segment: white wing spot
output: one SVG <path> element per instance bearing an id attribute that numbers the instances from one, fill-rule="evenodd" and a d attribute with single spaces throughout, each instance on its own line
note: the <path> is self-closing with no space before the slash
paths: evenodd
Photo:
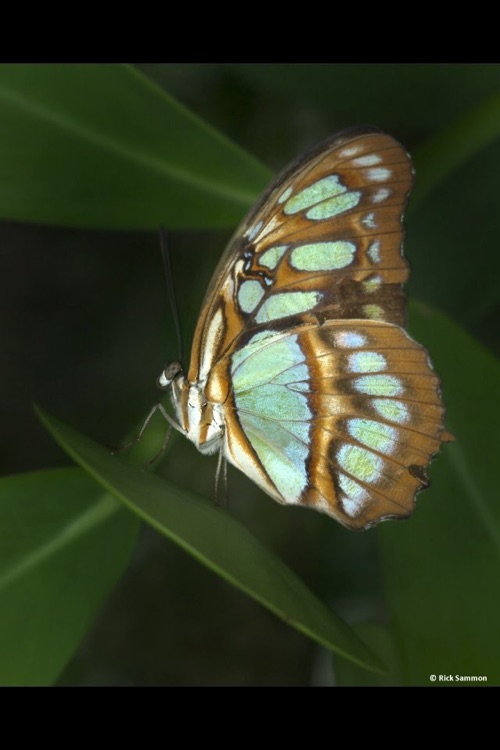
<path id="1" fill-rule="evenodd" d="M 363 505 L 370 497 L 368 492 L 359 484 L 349 477 L 342 473 L 339 473 L 338 481 L 341 488 L 346 495 L 346 497 L 341 499 L 344 510 L 349 516 L 354 517 L 359 513 Z"/>
<path id="2" fill-rule="evenodd" d="M 366 337 L 359 333 L 350 331 L 342 331 L 335 334 L 335 342 L 339 347 L 346 348 L 360 348 L 366 346 L 367 342 Z"/>
<path id="3" fill-rule="evenodd" d="M 342 183 L 337 174 L 332 174 L 317 180 L 301 190 L 292 197 L 288 199 L 283 209 L 285 214 L 292 215 L 309 208 L 313 208 L 325 201 L 330 201 L 346 193 L 346 188 Z"/>
<path id="4" fill-rule="evenodd" d="M 256 319 L 257 323 L 263 323 L 289 316 L 299 314 L 310 310 L 320 302 L 322 295 L 320 292 L 289 292 L 272 295 L 267 299 L 263 303 L 256 315 Z"/>
<path id="5" fill-rule="evenodd" d="M 379 372 L 387 368 L 387 362 L 384 356 L 378 352 L 368 351 L 362 351 L 360 352 L 356 352 L 350 355 L 348 361 L 348 367 L 351 372 L 358 373 Z"/>
<path id="6" fill-rule="evenodd" d="M 319 270 L 333 270 L 343 268 L 347 266 L 353 261 L 356 248 L 354 243 L 347 241 L 337 241 L 333 242 L 322 242 L 298 246 L 291 252 L 290 263 L 294 268 L 301 270 L 312 271 Z"/>
<path id="7" fill-rule="evenodd" d="M 382 161 L 382 157 L 377 154 L 368 154 L 361 157 L 356 158 L 353 162 L 353 166 L 366 167 L 373 166 L 380 163 Z"/>
<path id="8" fill-rule="evenodd" d="M 400 379 L 393 375 L 381 374 L 375 375 L 365 375 L 356 379 L 353 384 L 357 391 L 372 396 L 388 397 L 390 398 L 400 396 L 404 391 L 404 387 Z"/>
<path id="9" fill-rule="evenodd" d="M 365 449 L 358 446 L 343 444 L 337 454 L 337 459 L 341 467 L 347 472 L 357 479 L 363 482 L 372 482 L 379 479 L 383 466 L 384 461 L 381 457 Z"/>
<path id="10" fill-rule="evenodd" d="M 266 266 L 272 270 L 275 269 L 288 247 L 287 245 L 281 245 L 272 247 L 267 250 L 258 257 L 258 261 L 260 265 Z"/>
<path id="11" fill-rule="evenodd" d="M 409 409 L 405 403 L 397 400 L 381 398 L 372 400 L 372 405 L 378 414 L 385 419 L 389 421 L 404 424 L 409 421 L 410 417 Z"/>
<path id="12" fill-rule="evenodd" d="M 365 228 L 370 229 L 375 229 L 376 227 L 375 214 L 372 212 L 368 214 L 361 220 L 361 222 Z"/>
<path id="13" fill-rule="evenodd" d="M 306 218 L 321 221 L 335 216 L 349 210 L 357 205 L 361 199 L 361 191 L 352 191 L 350 192 L 345 192 L 330 199 L 319 203 L 311 208 L 306 213 Z"/>
<path id="14" fill-rule="evenodd" d="M 255 310 L 264 295 L 264 291 L 258 280 L 246 280 L 241 285 L 238 291 L 238 300 L 241 310 L 245 313 L 249 314 Z"/>
<path id="15" fill-rule="evenodd" d="M 384 319 L 384 313 L 383 309 L 380 305 L 374 304 L 367 304 L 363 306 L 363 311 L 366 316 L 371 319 L 382 320 Z"/>
<path id="16" fill-rule="evenodd" d="M 360 152 L 362 146 L 358 145 L 352 145 L 342 149 L 339 153 L 339 157 L 342 159 L 347 159 L 351 158 Z"/>
<path id="17" fill-rule="evenodd" d="M 292 192 L 292 186 L 289 186 L 281 195 L 278 200 L 278 203 L 281 204 L 284 202 L 291 196 Z"/>
<path id="18" fill-rule="evenodd" d="M 370 294 L 376 291 L 380 288 L 382 284 L 382 280 L 380 276 L 373 276 L 363 282 L 363 286 L 366 292 Z"/>
<path id="19" fill-rule="evenodd" d="M 391 454 L 397 447 L 398 430 L 392 426 L 372 420 L 355 418 L 348 420 L 347 426 L 350 435 L 365 446 L 382 454 Z"/>
<path id="20" fill-rule="evenodd" d="M 252 227 L 248 229 L 246 234 L 247 234 L 249 240 L 253 240 L 260 231 L 263 225 L 263 221 L 260 221 Z"/>
<path id="21" fill-rule="evenodd" d="M 380 248 L 381 244 L 379 240 L 375 240 L 370 246 L 367 252 L 368 256 L 373 263 L 379 263 L 381 259 Z"/>
<path id="22" fill-rule="evenodd" d="M 372 199 L 372 203 L 381 203 L 389 197 L 391 193 L 390 189 L 383 187 L 385 188 L 380 188 L 373 194 Z"/>
<path id="23" fill-rule="evenodd" d="M 366 178 L 375 182 L 383 182 L 388 180 L 392 175 L 391 170 L 386 168 L 377 167 L 366 171 Z"/>

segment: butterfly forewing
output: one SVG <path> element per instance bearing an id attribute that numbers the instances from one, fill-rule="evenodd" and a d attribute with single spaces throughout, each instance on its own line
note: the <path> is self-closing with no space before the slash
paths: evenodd
<path id="1" fill-rule="evenodd" d="M 207 402 L 222 405 L 225 455 L 279 502 L 306 505 L 325 512 L 351 528 L 364 528 L 384 518 L 410 515 L 416 492 L 427 484 L 426 467 L 441 443 L 443 413 L 438 382 L 425 351 L 402 330 L 406 320 L 406 302 L 402 287 L 409 271 L 402 254 L 402 217 L 413 178 L 411 160 L 401 145 L 388 135 L 372 129 L 360 129 L 334 137 L 292 164 L 279 175 L 236 232 L 219 265 L 205 299 L 194 340 L 188 382 L 200 384 Z"/>
<path id="2" fill-rule="evenodd" d="M 285 317 L 314 313 L 321 319 L 377 319 L 401 325 L 406 324 L 406 304 L 401 285 L 408 277 L 408 267 L 402 255 L 402 215 L 413 177 L 411 162 L 401 145 L 385 133 L 361 129 L 329 140 L 284 170 L 273 183 L 236 232 L 220 262 L 206 296 L 195 336 L 189 378 L 194 382 L 244 329 L 269 322 L 276 326 Z M 199 355 L 210 352 L 213 359 L 203 367 Z M 210 326 L 219 309 L 221 326 Z M 216 327 L 216 347 L 213 334 Z"/>

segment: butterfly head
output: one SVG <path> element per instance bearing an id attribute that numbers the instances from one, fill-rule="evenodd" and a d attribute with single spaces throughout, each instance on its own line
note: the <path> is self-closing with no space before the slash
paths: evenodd
<path id="1" fill-rule="evenodd" d="M 157 381 L 157 387 L 161 390 L 170 392 L 171 399 L 176 415 L 175 426 L 191 440 L 202 453 L 213 453 L 220 449 L 224 428 L 224 422 L 221 405 L 208 402 L 203 388 L 200 384 L 189 382 L 185 377 L 182 366 L 177 360 L 166 364 Z"/>
<path id="2" fill-rule="evenodd" d="M 157 387 L 161 390 L 169 390 L 174 380 L 183 375 L 183 369 L 181 364 L 177 361 L 166 363 L 165 367 L 156 381 Z"/>

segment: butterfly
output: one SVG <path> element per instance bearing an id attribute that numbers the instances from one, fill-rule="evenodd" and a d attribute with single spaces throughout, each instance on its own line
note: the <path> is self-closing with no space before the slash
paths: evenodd
<path id="1" fill-rule="evenodd" d="M 370 126 L 340 132 L 296 160 L 278 175 L 235 232 L 216 269 L 200 311 L 187 374 L 178 361 L 166 365 L 157 386 L 169 391 L 176 419 L 168 419 L 205 454 L 216 453 L 242 471 L 278 503 L 304 506 L 326 513 L 350 529 L 365 529 L 384 519 L 407 517 L 413 512 L 416 492 L 428 485 L 426 468 L 446 437 L 439 381 L 425 349 L 406 334 L 406 299 L 402 286 L 410 273 L 402 252 L 404 211 L 414 174 L 410 156 L 392 136 Z"/>

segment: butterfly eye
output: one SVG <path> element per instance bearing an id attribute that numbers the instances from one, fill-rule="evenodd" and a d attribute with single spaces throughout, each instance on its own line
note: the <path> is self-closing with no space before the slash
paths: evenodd
<path id="1" fill-rule="evenodd" d="M 163 371 L 157 380 L 156 384 L 159 389 L 163 390 L 167 390 L 178 375 L 182 373 L 182 367 L 180 363 L 176 361 L 169 363 L 167 363 Z"/>

